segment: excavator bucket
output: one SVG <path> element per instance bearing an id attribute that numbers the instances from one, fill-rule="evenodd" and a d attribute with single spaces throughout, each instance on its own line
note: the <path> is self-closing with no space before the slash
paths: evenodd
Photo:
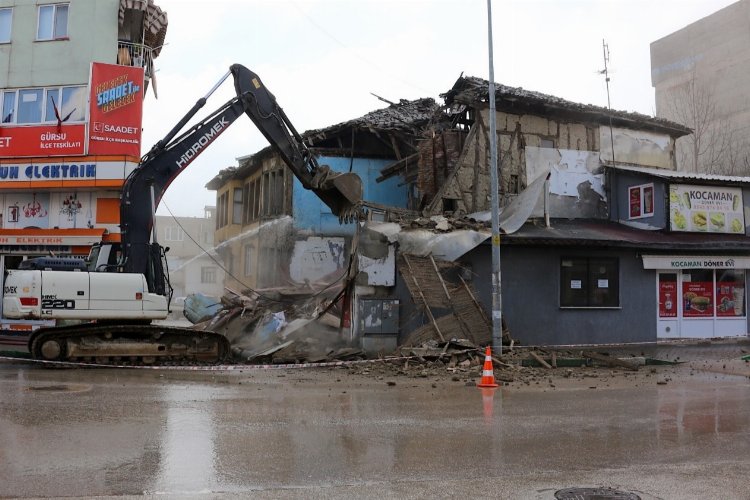
<path id="1" fill-rule="evenodd" d="M 361 207 L 363 191 L 362 181 L 358 175 L 353 173 L 340 173 L 329 170 L 326 166 L 322 166 L 316 177 L 313 190 L 316 194 L 332 211 L 343 222 L 352 222 L 358 219 L 362 214 L 362 207 Z"/>
<path id="2" fill-rule="evenodd" d="M 335 190 L 352 205 L 356 206 L 362 202 L 363 188 L 361 180 L 357 174 L 351 173 L 343 173 L 330 179 L 333 185 Z"/>

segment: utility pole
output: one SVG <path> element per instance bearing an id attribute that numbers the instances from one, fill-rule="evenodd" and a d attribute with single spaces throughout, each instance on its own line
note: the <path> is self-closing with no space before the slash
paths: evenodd
<path id="1" fill-rule="evenodd" d="M 502 305 L 500 259 L 499 207 L 499 171 L 497 145 L 495 92 L 494 71 L 492 25 L 491 0 L 487 0 L 488 24 L 489 70 L 489 115 L 490 135 L 489 139 L 490 147 L 490 163 L 489 167 L 491 183 L 491 214 L 492 282 L 492 346 L 495 353 L 502 354 Z"/>

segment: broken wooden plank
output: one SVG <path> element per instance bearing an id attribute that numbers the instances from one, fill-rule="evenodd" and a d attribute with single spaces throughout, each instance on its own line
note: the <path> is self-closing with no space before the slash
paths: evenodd
<path id="1" fill-rule="evenodd" d="M 465 146 L 471 143 L 477 133 L 477 127 L 471 127 L 471 128 L 464 142 L 464 146 L 458 159 L 455 164 L 454 168 L 445 180 L 427 207 L 423 212 L 427 215 L 432 215 L 442 211 L 438 207 L 442 205 L 442 198 L 445 192 L 453 181 L 457 176 L 463 162 L 468 152 L 468 148 Z M 461 192 L 462 200 L 468 210 L 469 206 L 463 198 L 463 193 Z"/>
<path id="2" fill-rule="evenodd" d="M 588 351 L 583 351 L 582 355 L 587 358 L 604 363 L 609 366 L 614 367 L 620 367 L 635 371 L 639 369 L 638 365 L 633 363 L 609 356 L 594 352 Z"/>
<path id="3" fill-rule="evenodd" d="M 531 357 L 535 359 L 538 362 L 544 367 L 548 369 L 552 369 L 552 366 L 539 356 L 536 352 L 532 351 L 529 352 L 529 353 Z"/>
<path id="4" fill-rule="evenodd" d="M 557 356 L 555 351 L 552 351 L 551 356 L 551 363 L 550 363 L 553 368 L 557 368 Z"/>
<path id="5" fill-rule="evenodd" d="M 494 356 L 490 356 L 493 361 L 493 363 L 507 368 L 515 368 L 515 366 L 511 364 L 503 362 L 498 358 Z"/>

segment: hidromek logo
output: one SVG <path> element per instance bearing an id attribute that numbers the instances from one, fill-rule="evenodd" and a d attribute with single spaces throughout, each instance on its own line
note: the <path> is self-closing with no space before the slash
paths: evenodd
<path id="1" fill-rule="evenodd" d="M 219 122 L 213 125 L 208 132 L 207 132 L 202 136 L 184 153 L 176 163 L 179 168 L 184 168 L 196 157 L 198 153 L 215 139 L 229 124 L 226 118 L 222 117 Z"/>

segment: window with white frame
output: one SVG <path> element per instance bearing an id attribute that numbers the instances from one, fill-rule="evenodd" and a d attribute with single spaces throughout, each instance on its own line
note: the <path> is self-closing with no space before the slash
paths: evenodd
<path id="1" fill-rule="evenodd" d="M 217 272 L 215 267 L 201 267 L 201 283 L 216 283 Z"/>
<path id="2" fill-rule="evenodd" d="M 85 121 L 86 103 L 86 86 L 66 86 L 64 87 L 53 87 L 9 90 L 3 91 L 2 106 L 2 123 L 7 124 L 68 123 L 81 122 Z"/>
<path id="3" fill-rule="evenodd" d="M 175 226 L 166 226 L 165 229 L 165 241 L 184 241 L 184 232 L 181 227 Z"/>
<path id="4" fill-rule="evenodd" d="M 243 195 L 243 188 L 235 188 L 233 191 L 233 205 L 232 220 L 232 224 L 242 224 Z"/>
<path id="5" fill-rule="evenodd" d="M 40 5 L 38 12 L 37 41 L 68 39 L 68 16 L 69 4 L 65 3 L 56 4 Z"/>
<path id="6" fill-rule="evenodd" d="M 628 188 L 629 219 L 633 219 L 646 217 L 650 217 L 654 215 L 654 184 L 647 184 L 645 185 L 632 186 Z"/>
<path id="7" fill-rule="evenodd" d="M 253 255 L 254 249 L 253 245 L 245 245 L 244 250 L 244 276 L 251 276 L 253 273 Z"/>
<path id="8" fill-rule="evenodd" d="M 13 10 L 12 8 L 2 8 L 0 11 L 0 43 L 10 43 L 11 39 L 12 18 Z"/>

